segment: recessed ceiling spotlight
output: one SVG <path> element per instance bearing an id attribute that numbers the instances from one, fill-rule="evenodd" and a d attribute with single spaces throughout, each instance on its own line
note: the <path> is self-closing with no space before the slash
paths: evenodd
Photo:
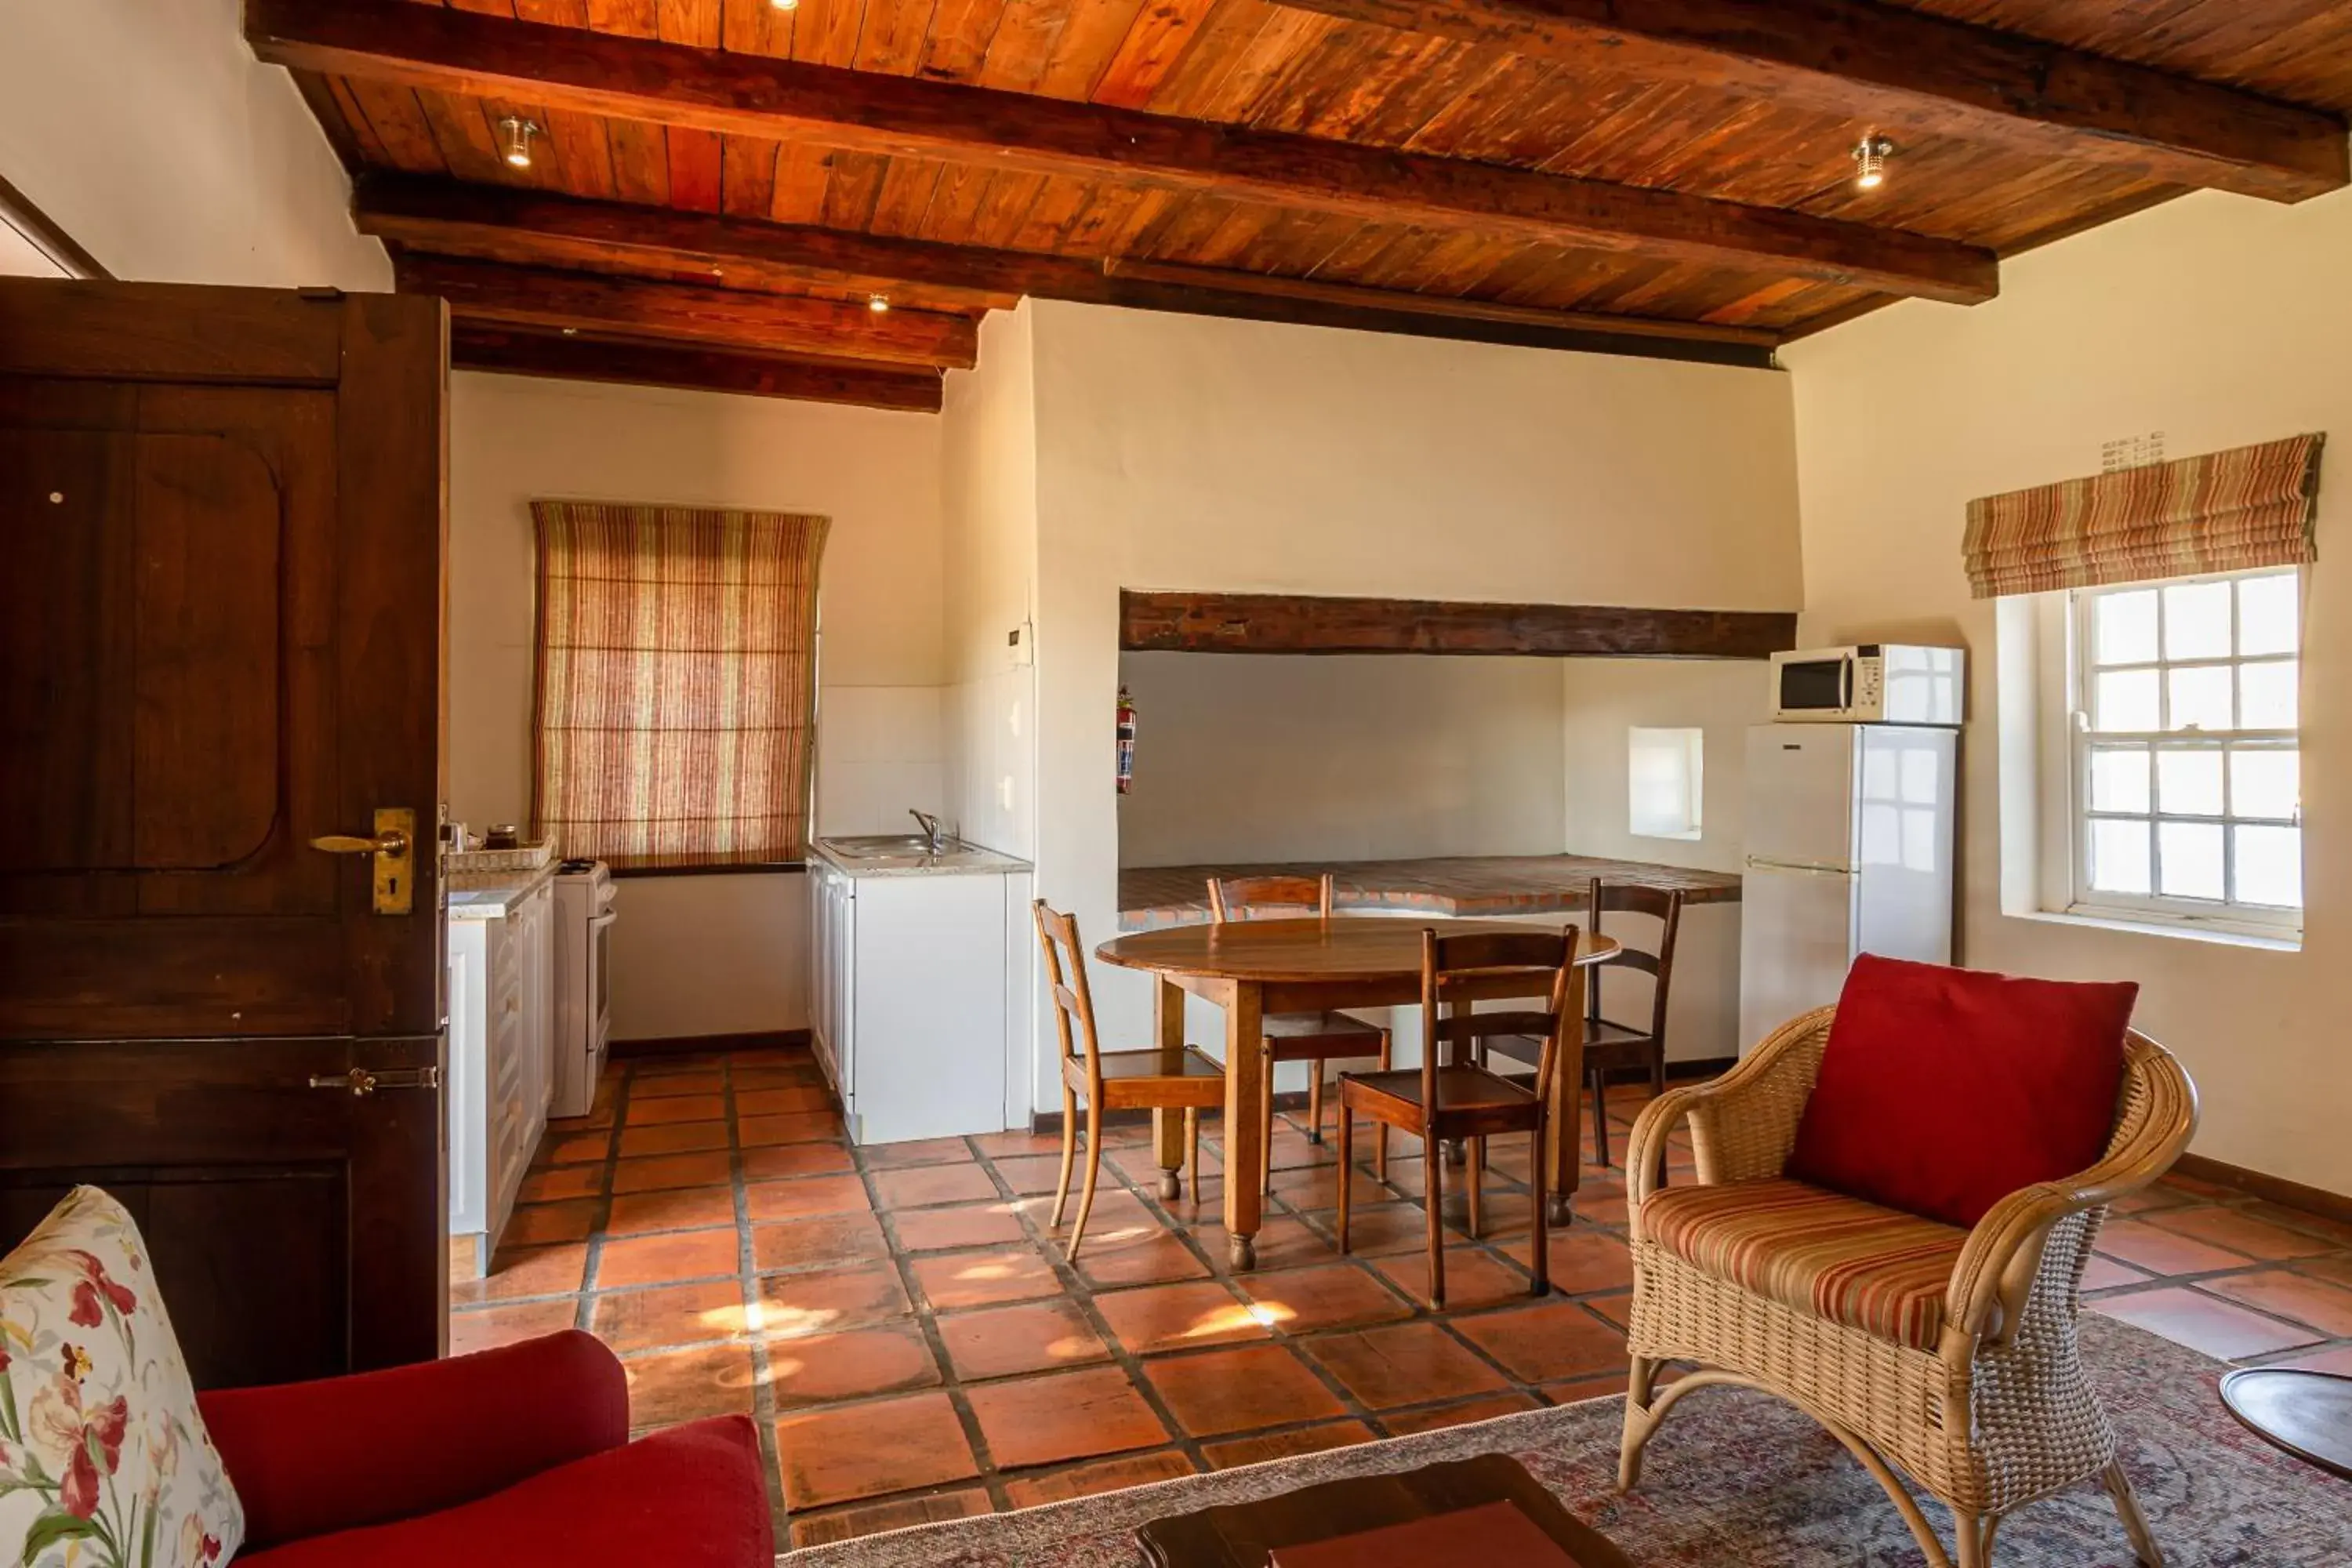
<path id="1" fill-rule="evenodd" d="M 1854 183 L 1859 189 L 1874 190 L 1883 185 L 1885 176 L 1885 160 L 1896 152 L 1895 143 L 1884 135 L 1873 132 L 1864 135 L 1852 152 L 1856 172 Z"/>
<path id="2" fill-rule="evenodd" d="M 870 311 L 877 314 L 887 313 L 891 307 L 887 295 L 876 293 L 869 296 L 867 303 Z"/>
<path id="3" fill-rule="evenodd" d="M 770 0 L 772 8 L 779 11 L 790 12 L 797 9 L 798 0 Z"/>
<path id="4" fill-rule="evenodd" d="M 565 327 L 561 329 L 561 334 L 567 338 L 578 336 L 579 330 L 575 327 Z"/>
<path id="5" fill-rule="evenodd" d="M 499 121 L 505 162 L 515 168 L 529 168 L 532 163 L 531 138 L 541 131 L 535 122 L 509 115 Z"/>

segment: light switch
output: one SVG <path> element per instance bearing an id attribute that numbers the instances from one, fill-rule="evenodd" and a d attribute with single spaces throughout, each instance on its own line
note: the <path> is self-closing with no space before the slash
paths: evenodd
<path id="1" fill-rule="evenodd" d="M 1011 655 L 1011 663 L 1015 668 L 1034 665 L 1034 625 L 1025 620 L 1007 632 L 1007 643 Z"/>

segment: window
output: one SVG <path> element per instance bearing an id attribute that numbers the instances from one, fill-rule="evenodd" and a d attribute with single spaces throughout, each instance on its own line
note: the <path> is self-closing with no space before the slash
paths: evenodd
<path id="1" fill-rule="evenodd" d="M 688 508 L 538 501 L 539 594 L 533 827 L 552 836 L 562 856 L 604 858 L 616 870 L 719 869 L 798 862 L 806 849 L 813 752 L 817 565 L 826 527 L 823 517 Z"/>
<path id="2" fill-rule="evenodd" d="M 2068 592 L 2072 912 L 2123 919 L 2206 922 L 2280 935 L 2300 931 L 2303 901 L 2298 732 L 2300 574 L 2288 569 Z"/>
<path id="3" fill-rule="evenodd" d="M 1700 729 L 1631 727 L 1628 731 L 1628 777 L 1629 832 L 1636 836 L 1694 840 L 1702 837 L 1703 732 Z"/>

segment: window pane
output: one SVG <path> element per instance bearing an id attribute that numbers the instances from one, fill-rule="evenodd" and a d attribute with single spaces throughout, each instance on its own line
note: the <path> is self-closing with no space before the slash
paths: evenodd
<path id="1" fill-rule="evenodd" d="M 2253 730 L 2285 730 L 2296 728 L 2298 719 L 2296 686 L 2298 661 L 2285 660 L 2240 666 L 2241 726 Z"/>
<path id="2" fill-rule="evenodd" d="M 2301 833 L 2300 828 L 2251 826 L 2235 828 L 2236 899 L 2242 902 L 2299 909 L 2303 902 L 2301 874 Z"/>
<path id="3" fill-rule="evenodd" d="M 2299 580 L 2294 572 L 2239 581 L 2239 651 L 2244 655 L 2297 652 L 2299 634 Z"/>
<path id="4" fill-rule="evenodd" d="M 2167 670 L 2169 700 L 2168 727 L 2174 731 L 2195 729 L 2221 732 L 2233 728 L 2232 715 L 2231 670 L 2225 666 L 2171 669 Z"/>
<path id="5" fill-rule="evenodd" d="M 2159 810 L 2167 815 L 2219 816 L 2223 814 L 2222 755 L 2218 750 L 2203 749 L 2161 751 L 2157 758 Z"/>
<path id="6" fill-rule="evenodd" d="M 2090 822 L 2089 881 L 2095 891 L 2146 896 L 2151 889 L 2149 827 L 2145 821 L 2101 818 Z"/>
<path id="7" fill-rule="evenodd" d="M 2092 609 L 2095 631 L 2095 662 L 2102 664 L 2145 663 L 2157 660 L 2157 592 L 2151 589 L 2129 593 L 2103 595 L 2094 599 Z"/>
<path id="8" fill-rule="evenodd" d="M 2231 584 L 2218 582 L 2168 586 L 2163 589 L 2165 657 L 2168 659 L 2226 658 L 2231 653 Z"/>
<path id="9" fill-rule="evenodd" d="M 2158 827 L 2161 873 L 2161 892 L 2168 897 L 2220 900 L 2224 897 L 2223 828 L 2212 824 L 2163 822 Z"/>
<path id="10" fill-rule="evenodd" d="M 2152 669 L 2098 674 L 2096 678 L 2093 721 L 2095 729 L 2106 731 L 2153 731 L 2159 727 L 2158 673 Z"/>
<path id="11" fill-rule="evenodd" d="M 2094 811 L 2146 813 L 2151 809 L 2149 758 L 2143 750 L 2101 749 L 2092 752 L 2090 786 L 2091 806 Z"/>
<path id="12" fill-rule="evenodd" d="M 2299 804 L 2299 753 L 2293 749 L 2239 749 L 2231 752 L 2230 773 L 2232 815 L 2240 816 L 2287 818 L 2294 816 Z"/>

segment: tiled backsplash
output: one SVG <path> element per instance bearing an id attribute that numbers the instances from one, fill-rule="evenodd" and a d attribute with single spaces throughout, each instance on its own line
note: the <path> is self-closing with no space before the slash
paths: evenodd
<path id="1" fill-rule="evenodd" d="M 820 694 L 815 830 L 821 837 L 914 831 L 909 808 L 941 813 L 946 800 L 945 732 L 942 718 L 942 689 L 935 687 L 824 686 Z"/>

